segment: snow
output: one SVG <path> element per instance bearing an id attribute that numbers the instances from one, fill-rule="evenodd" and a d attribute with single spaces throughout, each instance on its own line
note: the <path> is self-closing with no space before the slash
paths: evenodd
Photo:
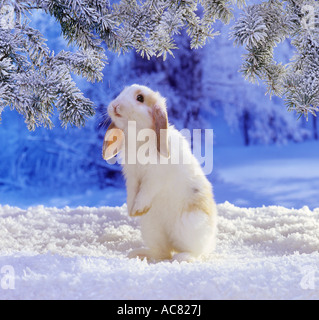
<path id="1" fill-rule="evenodd" d="M 212 175 L 213 184 L 215 188 L 216 199 L 219 203 L 228 201 L 238 206 L 252 207 L 263 206 L 278 205 L 289 208 L 301 208 L 306 205 L 312 209 L 319 208 L 319 168 L 318 164 L 319 158 L 318 142 L 314 141 L 300 144 L 289 144 L 281 146 L 256 146 L 245 148 L 237 146 L 225 147 L 220 147 L 216 146 L 214 149 L 214 171 Z"/>
<path id="2" fill-rule="evenodd" d="M 129 251 L 142 245 L 138 219 L 128 218 L 126 205 L 119 207 L 80 207 L 73 209 L 67 207 L 60 209 L 41 206 L 31 207 L 26 210 L 8 206 L 0 206 L 0 269 L 8 264 L 14 268 L 14 289 L 4 290 L 0 285 L 0 299 L 319 299 L 319 209 L 311 210 L 307 207 L 297 210 L 274 206 L 248 209 L 236 207 L 228 202 L 219 205 L 219 232 L 216 252 L 205 260 L 192 263 L 164 261 L 157 263 L 149 263 L 139 260 L 129 260 L 126 256 Z M 6 275 L 0 272 L 0 279 Z"/>

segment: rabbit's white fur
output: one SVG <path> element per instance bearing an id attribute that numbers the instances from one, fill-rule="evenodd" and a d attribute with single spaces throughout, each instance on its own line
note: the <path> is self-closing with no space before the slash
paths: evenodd
<path id="1" fill-rule="evenodd" d="M 217 209 L 213 196 L 212 187 L 203 172 L 198 162 L 192 153 L 188 141 L 172 126 L 167 126 L 167 139 L 179 139 L 179 154 L 184 156 L 182 164 L 172 164 L 170 159 L 165 159 L 167 164 L 128 164 L 125 160 L 123 166 L 123 172 L 126 178 L 128 211 L 131 216 L 140 216 L 142 236 L 147 249 L 137 249 L 130 253 L 130 257 L 144 257 L 157 260 L 169 259 L 173 258 L 180 261 L 190 261 L 201 256 L 209 254 L 214 250 L 217 227 Z M 166 106 L 165 99 L 145 86 L 134 85 L 125 89 L 108 107 L 109 114 L 113 122 L 111 127 L 122 129 L 127 142 L 128 126 L 128 121 L 136 121 L 137 131 L 147 128 L 154 128 L 157 117 L 165 115 L 167 120 Z M 143 96 L 144 102 L 137 101 L 138 94 Z M 158 153 L 158 160 L 164 160 L 164 156 Z M 112 157 L 104 154 L 104 158 Z M 128 156 L 127 151 L 125 155 L 126 160 Z M 140 148 L 138 142 L 136 148 Z M 163 123 L 163 118 L 159 123 Z"/>

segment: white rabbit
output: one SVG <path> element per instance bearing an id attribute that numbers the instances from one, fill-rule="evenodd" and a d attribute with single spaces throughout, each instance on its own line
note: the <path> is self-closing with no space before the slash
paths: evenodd
<path id="1" fill-rule="evenodd" d="M 132 258 L 136 257 L 159 260 L 169 259 L 173 258 L 178 261 L 191 261 L 214 251 L 217 228 L 217 209 L 213 196 L 212 187 L 204 174 L 200 164 L 192 154 L 188 141 L 172 126 L 168 125 L 166 106 L 166 100 L 158 93 L 144 86 L 134 85 L 126 88 L 109 106 L 107 111 L 113 121 L 106 134 L 103 147 L 103 156 L 105 160 L 109 160 L 122 150 L 123 173 L 126 179 L 128 213 L 133 217 L 141 216 L 141 227 L 142 237 L 147 248 L 135 250 L 128 255 Z M 130 163 L 129 158 L 132 152 L 136 154 L 138 149 L 142 145 L 141 141 L 130 142 L 129 131 L 129 121 L 135 121 L 137 134 L 144 129 L 150 129 L 156 133 L 157 141 L 155 146 L 157 163 L 153 164 Z M 183 156 L 183 164 L 174 164 L 169 157 L 171 152 L 173 151 L 171 141 L 179 141 L 178 153 Z"/>

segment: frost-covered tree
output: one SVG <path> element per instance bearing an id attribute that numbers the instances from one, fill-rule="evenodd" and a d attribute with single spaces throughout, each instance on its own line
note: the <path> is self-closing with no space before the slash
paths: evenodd
<path id="1" fill-rule="evenodd" d="M 231 15 L 227 1 L 200 0 L 206 12 L 201 18 L 196 12 L 198 1 L 192 0 L 173 1 L 157 0 L 136 1 L 132 0 L 112 1 L 113 5 L 107 0 L 38 0 L 24 1 L 0 0 L 1 19 L 0 36 L 0 113 L 7 105 L 15 109 L 25 117 L 29 129 L 34 129 L 37 125 L 52 126 L 51 116 L 55 105 L 59 111 L 61 121 L 65 127 L 68 123 L 78 126 L 85 124 L 85 118 L 94 114 L 93 105 L 76 86 L 71 76 L 72 72 L 85 77 L 91 81 L 101 81 L 106 58 L 102 43 L 110 50 L 119 53 L 134 49 L 145 57 L 160 56 L 166 57 L 176 46 L 172 37 L 185 27 L 191 39 L 191 47 L 195 48 L 205 44 L 206 39 L 215 35 L 212 25 L 217 17 L 227 22 Z M 57 54 L 49 50 L 41 33 L 29 26 L 28 17 L 33 10 L 41 10 L 55 17 L 60 24 L 64 36 L 69 43 L 78 47 L 78 51 L 74 53 L 62 51 Z"/>
<path id="2" fill-rule="evenodd" d="M 294 109 L 300 114 L 315 114 L 319 105 L 319 2 L 314 0 L 271 0 L 247 6 L 233 28 L 232 35 L 236 43 L 245 47 L 246 51 L 242 68 L 245 77 L 254 82 L 260 80 L 264 81 L 267 86 L 268 93 L 284 97 L 289 109 Z M 284 65 L 274 59 L 274 48 L 288 38 L 292 45 L 295 49 L 295 53 L 289 64 Z"/>
<path id="3" fill-rule="evenodd" d="M 85 119 L 94 113 L 93 103 L 83 95 L 72 79 L 71 73 L 79 74 L 91 81 L 101 81 L 106 59 L 104 47 L 116 53 L 122 53 L 133 49 L 143 57 L 161 57 L 165 58 L 177 48 L 175 37 L 185 29 L 190 39 L 190 48 L 194 49 L 205 45 L 207 39 L 215 37 L 214 24 L 217 19 L 227 24 L 233 17 L 233 7 L 237 5 L 243 7 L 245 0 L 120 0 L 116 1 L 102 0 L 0 0 L 0 113 L 7 106 L 15 109 L 25 117 L 29 129 L 34 129 L 37 125 L 52 126 L 51 116 L 55 107 L 59 110 L 61 123 L 65 126 L 69 123 L 77 126 L 84 125 Z M 243 14 L 237 21 L 233 31 L 235 42 L 245 46 L 247 50 L 243 71 L 248 78 L 254 80 L 260 78 L 267 83 L 269 92 L 280 95 L 284 94 L 290 109 L 294 108 L 301 113 L 316 112 L 318 104 L 318 53 L 317 2 L 306 0 L 270 0 L 262 3 L 246 7 Z M 40 10 L 55 17 L 61 27 L 62 33 L 70 45 L 76 46 L 77 51 L 55 53 L 49 49 L 41 33 L 30 26 L 28 19 L 34 10 Z M 287 38 L 291 39 L 297 53 L 292 63 L 287 67 L 273 60 L 273 50 L 276 45 Z"/>
<path id="4" fill-rule="evenodd" d="M 228 131 L 233 132 L 234 136 L 238 137 L 241 141 L 247 145 L 256 144 L 282 144 L 288 141 L 302 142 L 315 136 L 311 133 L 312 127 L 312 122 L 302 118 L 298 122 L 296 112 L 288 112 L 283 106 L 283 100 L 275 96 L 270 99 L 265 96 L 266 87 L 263 83 L 258 86 L 253 84 L 244 82 L 241 74 L 237 72 L 241 65 L 242 61 L 242 56 L 245 52 L 245 48 L 239 47 L 234 47 L 228 36 L 232 26 L 222 25 L 219 28 L 221 35 L 204 47 L 203 75 L 204 95 L 211 101 L 210 105 L 206 103 L 201 106 L 205 111 L 204 119 L 209 121 L 208 125 L 216 128 L 216 143 L 223 142 L 223 137 L 218 136 L 218 127 L 220 122 L 226 121 L 228 125 Z M 280 46 L 276 51 L 276 59 L 284 62 L 288 62 L 290 58 L 292 50 L 292 45 L 287 41 Z"/>
<path id="5" fill-rule="evenodd" d="M 82 94 L 71 77 L 71 72 L 83 76 L 92 81 L 101 80 L 105 57 L 102 51 L 83 46 L 75 53 L 63 51 L 56 54 L 47 47 L 46 41 L 39 31 L 29 26 L 27 16 L 31 9 L 41 6 L 31 1 L 0 1 L 0 5 L 2 17 L 0 28 L 0 113 L 6 106 L 10 106 L 24 116 L 29 129 L 31 130 L 40 125 L 52 127 L 51 117 L 55 107 L 59 110 L 61 123 L 65 126 L 69 123 L 77 126 L 84 125 L 86 117 L 94 115 L 93 103 Z"/>
<path id="6" fill-rule="evenodd" d="M 115 54 L 109 53 L 108 58 L 109 65 L 104 70 L 104 83 L 87 83 L 86 78 L 76 77 L 75 81 L 84 94 L 97 105 L 95 116 L 87 120 L 84 128 L 79 129 L 73 128 L 63 129 L 59 124 L 59 116 L 57 111 L 50 117 L 56 130 L 47 130 L 40 127 L 34 132 L 23 128 L 23 118 L 16 113 L 7 111 L 3 113 L 3 122 L 0 126 L 0 192 L 2 200 L 6 199 L 6 191 L 22 192 L 22 190 L 27 190 L 28 197 L 33 194 L 35 198 L 42 198 L 43 196 L 58 197 L 67 193 L 69 199 L 80 191 L 83 195 L 90 189 L 97 187 L 104 188 L 110 185 L 118 187 L 122 184 L 120 168 L 109 166 L 103 159 L 101 155 L 101 147 L 108 122 L 104 124 L 106 109 L 98 106 L 111 100 L 116 91 L 110 84 L 123 83 L 115 76 L 124 72 L 123 61 L 127 61 L 131 55 L 127 55 L 119 57 Z M 57 53 L 68 48 L 60 33 L 60 29 L 54 18 L 40 12 L 33 15 L 31 25 L 35 29 L 41 30 L 47 39 L 49 47 Z"/>

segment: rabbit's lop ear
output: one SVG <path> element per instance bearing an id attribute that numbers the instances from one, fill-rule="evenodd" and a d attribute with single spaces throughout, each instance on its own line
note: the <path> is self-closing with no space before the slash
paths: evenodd
<path id="1" fill-rule="evenodd" d="M 103 158 L 107 161 L 116 156 L 121 150 L 124 144 L 125 138 L 123 131 L 117 128 L 115 124 L 112 122 L 107 131 L 105 135 L 103 146 Z"/>
<path id="2" fill-rule="evenodd" d="M 167 158 L 171 157 L 170 156 L 168 137 L 168 118 L 166 110 L 162 108 L 157 105 L 156 104 L 153 108 L 153 116 L 154 126 L 157 138 L 157 149 L 159 153 L 163 156 Z"/>

